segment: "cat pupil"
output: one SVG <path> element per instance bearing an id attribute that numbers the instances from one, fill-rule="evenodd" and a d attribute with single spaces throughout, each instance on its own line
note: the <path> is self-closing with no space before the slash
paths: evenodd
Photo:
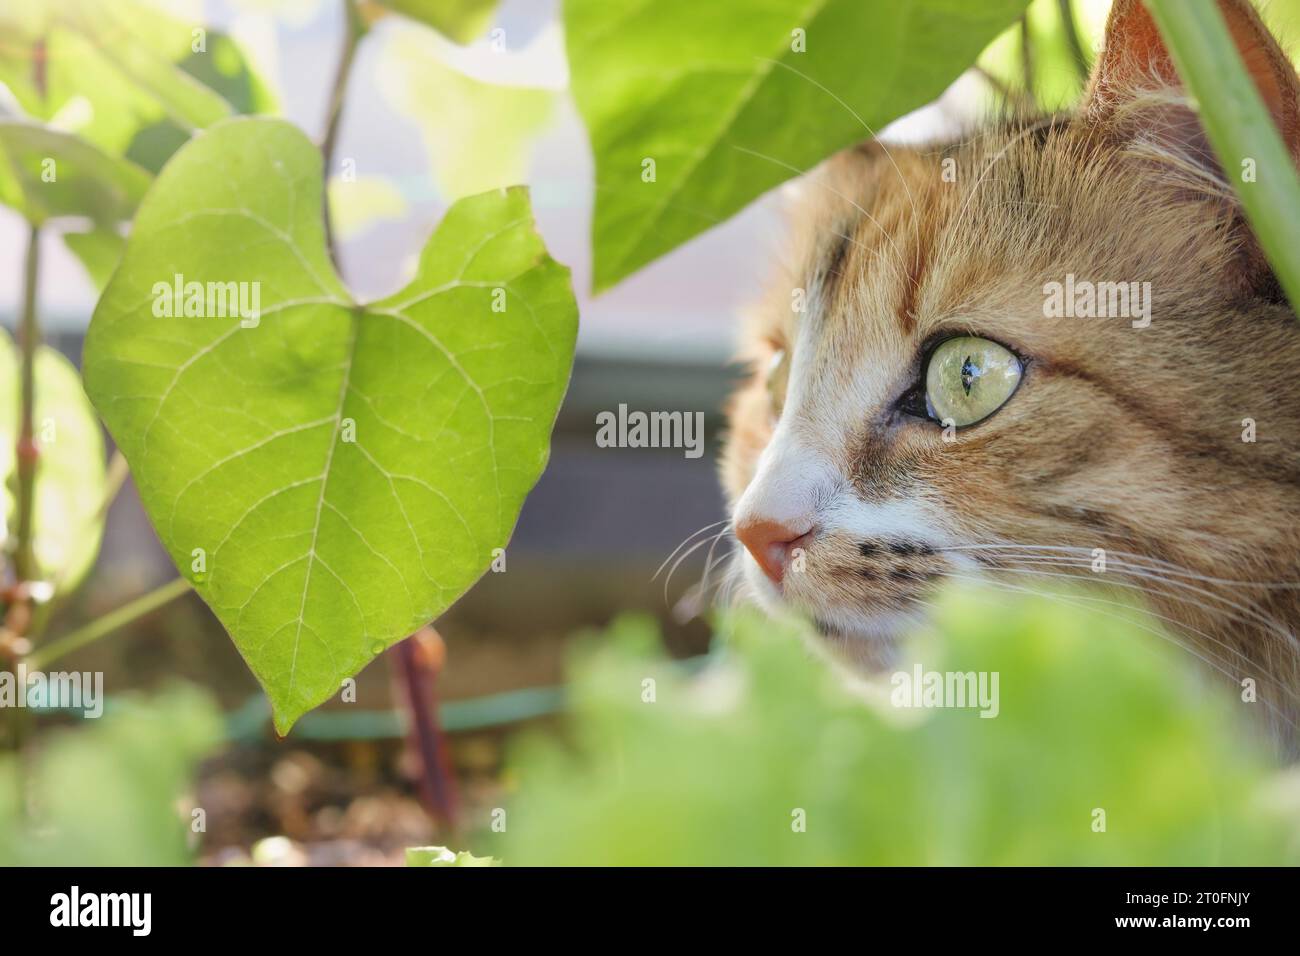
<path id="1" fill-rule="evenodd" d="M 961 369 L 961 376 L 962 384 L 965 394 L 969 397 L 974 380 L 980 375 L 979 369 L 973 364 L 971 356 L 967 356 L 964 360 Z"/>

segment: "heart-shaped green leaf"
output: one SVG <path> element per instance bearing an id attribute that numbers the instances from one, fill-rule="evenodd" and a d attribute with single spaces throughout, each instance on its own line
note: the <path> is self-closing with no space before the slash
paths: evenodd
<path id="1" fill-rule="evenodd" d="M 938 96 L 976 57 L 984 46 L 1026 9 L 1026 0 L 721 0 L 661 0 L 655 3 L 614 4 L 604 0 L 565 0 L 564 18 L 574 94 L 590 134 L 596 165 L 597 188 L 593 230 L 595 288 L 604 289 L 729 216 L 767 190 Z"/>
<path id="2" fill-rule="evenodd" d="M 377 304 L 356 305 L 331 267 L 323 236 L 321 156 L 296 128 L 278 119 L 235 119 L 219 124 L 182 149 L 164 169 L 140 208 L 126 252 L 92 319 L 84 360 L 87 389 L 132 467 L 145 507 L 170 555 L 217 614 L 270 697 L 281 734 L 380 652 L 443 611 L 480 576 L 508 539 L 523 501 L 545 465 L 551 428 L 571 370 L 577 315 L 567 270 L 550 259 L 533 227 L 526 190 L 515 188 L 473 196 L 454 204 L 426 246 L 411 285 Z M 203 283 L 203 296 L 172 298 L 176 283 Z"/>

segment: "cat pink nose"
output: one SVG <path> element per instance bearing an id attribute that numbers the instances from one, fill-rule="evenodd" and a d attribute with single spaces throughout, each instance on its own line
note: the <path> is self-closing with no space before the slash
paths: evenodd
<path id="1" fill-rule="evenodd" d="M 792 552 L 811 535 L 811 527 L 795 527 L 778 521 L 761 519 L 747 521 L 739 526 L 736 531 L 737 538 L 748 550 L 769 579 L 779 587 L 791 560 Z"/>

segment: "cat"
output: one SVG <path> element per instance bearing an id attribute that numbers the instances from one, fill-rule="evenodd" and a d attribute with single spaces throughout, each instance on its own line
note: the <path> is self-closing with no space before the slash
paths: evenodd
<path id="1" fill-rule="evenodd" d="M 1073 114 L 996 121 L 963 141 L 916 149 L 868 142 L 835 155 L 807 177 L 792 217 L 792 256 L 747 324 L 745 358 L 751 371 L 731 399 L 720 471 L 730 507 L 742 593 L 771 609 L 792 609 L 812 619 L 833 655 L 858 668 L 878 668 L 942 582 L 980 578 L 999 586 L 1047 588 L 1102 579 L 1145 603 L 1207 663 L 1234 683 L 1252 682 L 1276 735 L 1293 751 L 1300 712 L 1300 584 L 1300 325 L 1245 220 L 1226 171 L 1217 162 L 1150 15 L 1138 0 L 1116 0 L 1082 104 Z M 1292 157 L 1300 156 L 1300 85 L 1289 61 L 1248 0 L 1220 0 L 1220 9 Z"/>

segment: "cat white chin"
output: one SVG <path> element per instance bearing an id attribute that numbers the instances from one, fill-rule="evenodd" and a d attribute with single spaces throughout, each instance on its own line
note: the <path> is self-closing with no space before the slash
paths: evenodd
<path id="1" fill-rule="evenodd" d="M 755 562 L 746 555 L 744 575 L 750 594 L 761 608 L 773 615 L 788 615 L 794 613 L 807 619 L 813 624 L 821 640 L 837 657 L 857 666 L 875 669 L 885 663 L 900 639 L 913 630 L 924 620 L 924 612 L 896 610 L 873 611 L 854 606 L 814 603 L 803 600 L 790 601 L 766 578 Z"/>
<path id="2" fill-rule="evenodd" d="M 865 675 L 886 671 L 895 665 L 902 639 L 917 626 L 922 615 L 905 612 L 886 612 L 870 613 L 855 609 L 832 609 L 819 612 L 808 612 L 816 625 L 816 649 L 834 662 L 858 674 Z"/>

